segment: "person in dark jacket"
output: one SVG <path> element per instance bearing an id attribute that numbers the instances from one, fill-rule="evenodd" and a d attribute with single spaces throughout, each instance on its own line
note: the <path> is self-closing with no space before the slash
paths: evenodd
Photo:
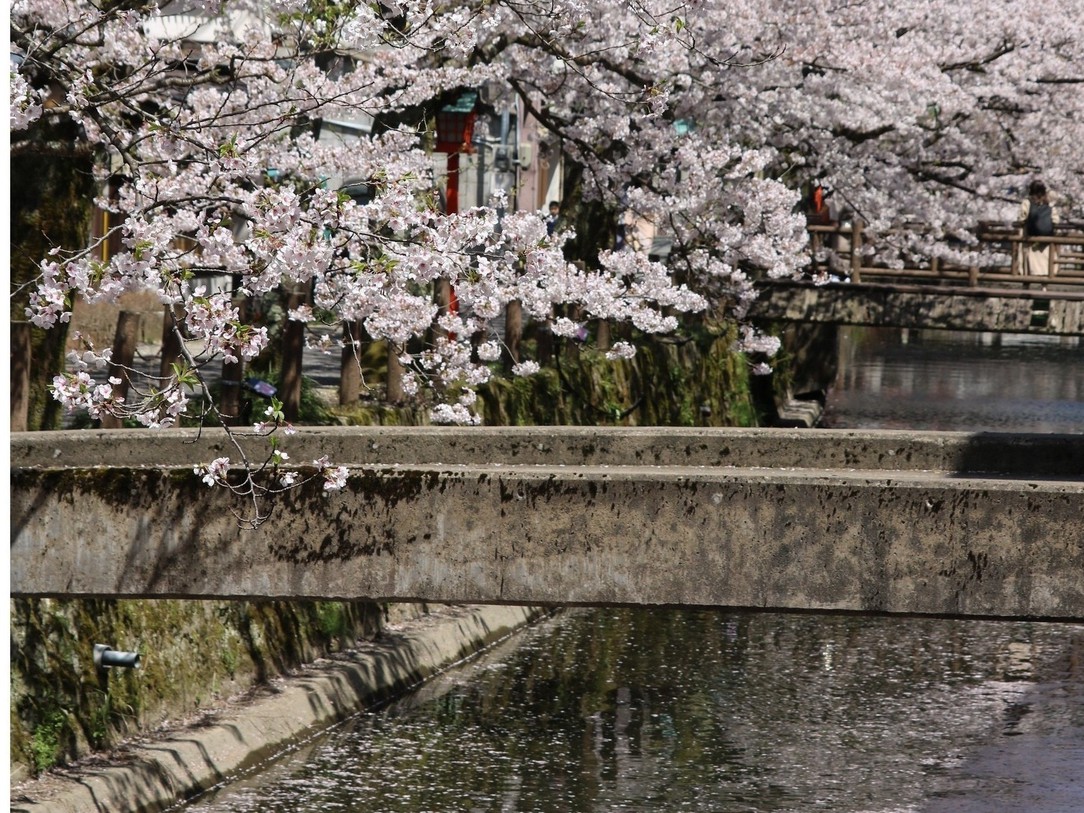
<path id="1" fill-rule="evenodd" d="M 1053 224 L 1057 222 L 1057 216 L 1051 203 L 1048 191 L 1044 183 L 1034 179 L 1029 185 L 1028 196 L 1021 202 L 1019 219 L 1023 226 L 1025 238 L 1047 236 L 1053 235 Z M 1035 276 L 1050 276 L 1050 267 L 1051 248 L 1049 242 L 1022 242 L 1022 273 Z"/>

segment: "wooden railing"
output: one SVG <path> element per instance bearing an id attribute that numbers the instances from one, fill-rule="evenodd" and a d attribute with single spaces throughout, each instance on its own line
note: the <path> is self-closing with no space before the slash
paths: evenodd
<path id="1" fill-rule="evenodd" d="M 983 222 L 974 230 L 982 252 L 1007 255 L 1011 259 L 1008 265 L 963 265 L 948 263 L 935 256 L 915 267 L 891 268 L 877 257 L 877 237 L 858 222 L 852 224 L 808 225 L 814 269 L 824 269 L 827 265 L 835 274 L 849 277 L 851 282 L 876 281 L 902 281 L 922 283 L 960 285 L 969 287 L 1026 286 L 1033 284 L 1084 287 L 1084 223 L 1057 224 L 1053 237 L 1025 237 L 1021 228 L 1015 224 Z M 1045 245 L 1050 255 L 1048 276 L 1025 274 L 1024 254 L 1030 244 Z M 830 258 L 826 264 L 824 253 Z"/>

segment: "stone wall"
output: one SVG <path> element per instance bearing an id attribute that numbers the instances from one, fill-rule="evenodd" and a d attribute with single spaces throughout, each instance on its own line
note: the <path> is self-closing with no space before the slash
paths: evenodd
<path id="1" fill-rule="evenodd" d="M 234 602 L 226 601 L 13 599 L 10 604 L 11 699 L 10 737 L 13 780 L 114 744 L 126 736 L 152 731 L 169 721 L 191 721 L 228 698 L 250 690 L 323 655 L 375 634 L 388 613 L 409 614 L 425 610 L 418 605 L 398 605 L 392 610 L 366 602 Z M 92 647 L 99 643 L 141 654 L 140 669 L 95 669 Z"/>

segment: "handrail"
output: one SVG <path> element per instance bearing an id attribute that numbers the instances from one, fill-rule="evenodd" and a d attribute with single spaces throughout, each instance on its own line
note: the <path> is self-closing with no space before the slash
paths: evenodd
<path id="1" fill-rule="evenodd" d="M 945 262 L 936 256 L 928 259 L 928 265 L 898 269 L 876 264 L 876 232 L 872 236 L 860 220 L 850 224 L 807 224 L 814 268 L 823 267 L 824 259 L 821 255 L 826 249 L 835 260 L 830 266 L 838 273 L 844 273 L 853 282 L 861 282 L 866 276 L 935 281 L 966 281 L 969 286 L 975 287 L 992 282 L 1028 285 L 1032 283 L 1074 286 L 1084 286 L 1084 224 L 1073 222 L 1056 224 L 1054 236 L 1025 236 L 1021 223 L 983 221 L 972 231 L 980 243 L 991 244 L 1012 257 L 1009 265 L 965 266 Z M 1022 274 L 1022 259 L 1026 246 L 1049 246 L 1049 276 Z M 873 245 L 874 254 L 862 251 L 863 247 Z M 863 256 L 872 256 L 874 263 L 866 264 Z"/>

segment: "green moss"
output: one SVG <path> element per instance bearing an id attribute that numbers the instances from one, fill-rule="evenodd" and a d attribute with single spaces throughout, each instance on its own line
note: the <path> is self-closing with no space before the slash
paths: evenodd
<path id="1" fill-rule="evenodd" d="M 544 369 L 535 375 L 526 377 L 494 378 L 479 390 L 481 415 L 485 424 L 513 426 L 534 425 L 556 425 L 569 416 L 556 369 Z"/>
<path id="2" fill-rule="evenodd" d="M 317 602 L 314 607 L 320 632 L 329 643 L 345 641 L 349 634 L 350 628 L 345 605 L 340 602 Z"/>
<path id="3" fill-rule="evenodd" d="M 483 422 L 490 425 L 616 425 L 723 426 L 756 425 L 756 413 L 749 385 L 749 367 L 744 358 L 729 351 L 734 339 L 732 326 L 696 324 L 682 337 L 634 337 L 637 354 L 632 360 L 612 361 L 596 350 L 564 343 L 554 364 L 527 378 L 494 378 L 479 391 Z M 710 415 L 700 408 L 706 404 L 710 407 Z"/>
<path id="4" fill-rule="evenodd" d="M 399 407 L 367 401 L 362 401 L 355 404 L 329 407 L 330 423 L 351 426 L 391 426 L 424 425 L 428 423 L 427 409 L 419 406 Z"/>
<path id="5" fill-rule="evenodd" d="M 161 600 L 20 599 L 11 600 L 11 758 L 36 772 L 64 763 L 92 749 L 108 748 L 126 736 L 239 692 L 343 646 L 346 642 L 375 633 L 384 609 L 366 602 L 228 602 Z M 93 644 L 99 642 L 141 653 L 141 668 L 96 670 L 93 663 Z"/>
<path id="6" fill-rule="evenodd" d="M 223 669 L 231 680 L 235 677 L 238 669 L 239 659 L 238 653 L 228 646 L 221 650 L 220 660 Z"/>
<path id="7" fill-rule="evenodd" d="M 61 753 L 61 733 L 65 730 L 67 723 L 67 716 L 59 710 L 53 710 L 37 726 L 34 730 L 31 742 L 31 752 L 35 769 L 40 772 L 56 765 Z"/>

